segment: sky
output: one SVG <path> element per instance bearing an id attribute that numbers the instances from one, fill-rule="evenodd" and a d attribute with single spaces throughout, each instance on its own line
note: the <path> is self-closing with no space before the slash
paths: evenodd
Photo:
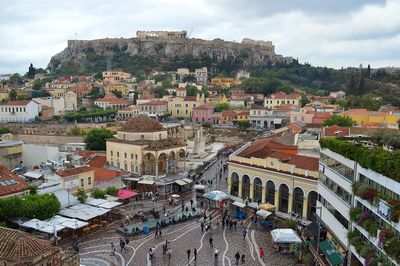
<path id="1" fill-rule="evenodd" d="M 231 41 L 240 41 L 244 38 L 272 41 L 278 54 L 298 58 L 302 63 L 306 62 L 318 66 L 325 66 L 337 68 L 370 64 L 373 68 L 389 66 L 400 66 L 400 0 L 220 0 L 148 0 L 144 1 L 130 0 L 111 1 L 97 0 L 0 0 L 0 73 L 26 72 L 30 63 L 37 67 L 46 67 L 51 57 L 65 48 L 69 39 L 129 38 L 134 37 L 137 30 L 187 30 L 191 37 L 207 39 L 219 38 Z"/>

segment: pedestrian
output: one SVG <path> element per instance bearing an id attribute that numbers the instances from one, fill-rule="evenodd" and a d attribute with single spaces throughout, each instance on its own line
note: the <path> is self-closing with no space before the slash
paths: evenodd
<path id="1" fill-rule="evenodd" d="M 212 236 L 210 236 L 209 241 L 210 247 L 213 247 L 213 240 Z"/>
<path id="2" fill-rule="evenodd" d="M 191 208 L 193 208 L 193 203 L 194 203 L 193 199 L 190 200 Z"/>
<path id="3" fill-rule="evenodd" d="M 235 230 L 236 230 L 237 224 L 237 220 L 235 220 L 233 221 L 234 229 Z"/>
<path id="4" fill-rule="evenodd" d="M 111 251 L 110 256 L 115 256 L 115 247 L 112 241 L 111 244 Z"/>
<path id="5" fill-rule="evenodd" d="M 162 239 L 162 233 L 161 229 L 157 230 L 159 231 L 159 238 Z"/>
<path id="6" fill-rule="evenodd" d="M 152 260 L 153 258 L 153 254 L 154 256 L 152 248 L 149 248 L 148 255 L 149 255 L 149 259 Z"/>
<path id="7" fill-rule="evenodd" d="M 212 217 L 212 213 L 210 213 L 209 216 L 209 220 L 211 223 Z"/>
<path id="8" fill-rule="evenodd" d="M 244 241 L 245 240 L 247 233 L 247 229 L 245 228 L 244 227 L 242 231 L 243 237 Z"/>
<path id="9" fill-rule="evenodd" d="M 245 256 L 246 255 L 242 254 L 241 259 L 241 263 L 244 264 L 245 262 Z"/>
<path id="10" fill-rule="evenodd" d="M 229 225 L 229 221 L 230 223 L 229 218 L 227 218 L 226 221 L 226 225 L 228 228 Z"/>
<path id="11" fill-rule="evenodd" d="M 230 220 L 229 223 L 230 230 L 232 230 L 233 226 L 233 222 L 234 221 Z"/>
<path id="12" fill-rule="evenodd" d="M 218 259 L 219 250 L 216 248 L 214 253 L 215 261 L 219 260 Z"/>
<path id="13" fill-rule="evenodd" d="M 155 233 L 155 240 L 158 236 L 158 228 L 156 228 Z"/>
<path id="14" fill-rule="evenodd" d="M 162 246 L 163 250 L 163 255 L 166 255 L 167 250 L 167 246 L 165 244 Z"/>
<path id="15" fill-rule="evenodd" d="M 204 222 L 201 222 L 201 232 L 203 232 L 204 228 Z"/>
<path id="16" fill-rule="evenodd" d="M 259 249 L 259 255 L 261 259 L 263 258 L 264 254 L 263 248 L 261 246 Z"/>
<path id="17" fill-rule="evenodd" d="M 240 257 L 239 251 L 237 251 L 237 253 L 235 255 L 236 265 L 240 264 L 239 263 Z"/>
<path id="18" fill-rule="evenodd" d="M 187 258 L 189 261 L 190 257 L 191 251 L 189 248 L 187 251 Z"/>
<path id="19" fill-rule="evenodd" d="M 197 248 L 194 248 L 193 255 L 194 253 L 194 259 L 196 262 L 197 258 Z"/>
<path id="20" fill-rule="evenodd" d="M 170 247 L 167 252 L 168 256 L 169 261 L 171 258 L 172 253 L 172 249 Z"/>
<path id="21" fill-rule="evenodd" d="M 163 207 L 163 212 L 164 216 L 166 212 L 166 207 L 164 205 Z"/>

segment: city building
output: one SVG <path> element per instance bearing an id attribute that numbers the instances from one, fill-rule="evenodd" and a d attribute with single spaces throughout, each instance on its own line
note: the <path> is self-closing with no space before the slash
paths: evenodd
<path id="1" fill-rule="evenodd" d="M 213 121 L 212 116 L 214 113 L 215 106 L 213 105 L 208 104 L 204 104 L 193 108 L 193 111 L 192 120 L 198 123 L 209 123 L 214 124 Z"/>
<path id="2" fill-rule="evenodd" d="M 225 95 L 226 94 L 220 94 L 216 95 L 211 95 L 208 97 L 206 97 L 206 102 L 209 104 L 214 104 L 214 105 L 227 103 L 227 99 Z"/>
<path id="3" fill-rule="evenodd" d="M 214 86 L 220 86 L 229 87 L 233 85 L 240 85 L 241 83 L 241 81 L 237 79 L 229 77 L 215 77 L 211 79 L 210 84 Z"/>
<path id="4" fill-rule="evenodd" d="M 147 116 L 142 115 L 131 119 L 123 125 L 121 129 L 117 131 L 117 138 L 107 140 L 107 161 L 109 165 L 138 174 L 154 175 L 156 176 L 170 172 L 177 171 L 179 159 L 184 159 L 186 154 L 186 143 L 177 137 L 176 133 L 174 137 L 169 137 L 167 128 L 163 127 L 158 121 Z M 179 130 L 177 128 L 171 130 Z"/>
<path id="5" fill-rule="evenodd" d="M 398 244 L 400 229 L 399 219 L 400 215 L 400 190 L 399 175 L 393 160 L 398 160 L 396 153 L 377 148 L 371 148 L 371 140 L 366 147 L 361 140 L 356 146 L 353 141 L 349 141 L 332 138 L 323 138 L 321 142 L 321 156 L 319 169 L 320 175 L 318 186 L 318 191 L 320 195 L 317 205 L 322 211 L 317 213 L 328 230 L 328 237 L 333 243 L 337 243 L 336 247 L 342 255 L 351 253 L 352 263 L 358 260 L 360 265 L 368 265 L 368 261 L 374 260 L 377 264 L 385 262 L 385 265 L 399 265 Z M 386 165 L 378 171 L 379 164 Z M 364 159 L 358 162 L 357 158 Z M 381 155 L 376 155 L 378 151 Z"/>
<path id="6" fill-rule="evenodd" d="M 330 96 L 335 99 L 340 100 L 344 100 L 346 95 L 347 94 L 343 91 L 336 91 L 334 92 L 330 92 Z"/>
<path id="7" fill-rule="evenodd" d="M 384 123 L 393 128 L 397 128 L 399 117 L 400 119 L 399 115 L 394 114 L 385 112 L 377 111 L 369 111 L 366 109 L 351 109 L 340 113 L 339 115 L 343 116 L 347 116 L 350 117 L 357 126 L 365 126 L 374 123 Z"/>
<path id="8" fill-rule="evenodd" d="M 57 176 L 61 177 L 61 183 L 63 189 L 67 189 L 71 193 L 75 193 L 80 188 L 87 192 L 91 190 L 94 186 L 94 168 L 86 166 L 74 168 L 58 171 L 56 173 Z"/>
<path id="9" fill-rule="evenodd" d="M 172 39 L 187 39 L 187 31 L 137 31 L 136 33 L 136 37 L 139 38 L 153 38 Z"/>
<path id="10" fill-rule="evenodd" d="M 282 105 L 289 104 L 297 106 L 300 106 L 300 101 L 301 97 L 298 93 L 293 93 L 287 94 L 283 92 L 272 93 L 269 97 L 265 97 L 264 102 L 264 107 L 269 108 L 275 108 Z"/>
<path id="11" fill-rule="evenodd" d="M 158 101 L 150 101 L 145 103 L 139 104 L 142 113 L 143 113 L 150 116 L 162 116 L 168 113 L 168 102 L 166 101 L 160 100 Z"/>
<path id="12" fill-rule="evenodd" d="M 113 93 L 108 93 L 102 98 L 100 98 L 94 101 L 94 104 L 99 107 L 103 109 L 113 109 L 120 110 L 128 106 L 129 102 L 128 103 L 128 99 L 116 97 Z"/>
<path id="13" fill-rule="evenodd" d="M 196 69 L 195 68 L 195 72 L 196 84 L 205 86 L 206 84 L 207 86 L 208 78 L 208 74 L 207 67 L 202 67 L 204 68 Z"/>
<path id="14" fill-rule="evenodd" d="M 108 71 L 103 71 L 102 75 L 104 79 L 104 81 L 112 83 L 120 83 L 124 81 L 132 78 L 132 74 L 121 71 L 113 70 L 106 70 Z"/>
<path id="15" fill-rule="evenodd" d="M 117 121 L 126 121 L 133 117 L 137 116 L 141 114 L 142 114 L 140 107 L 136 105 L 132 105 L 130 106 L 123 108 L 125 109 L 118 110 L 116 118 Z"/>
<path id="16" fill-rule="evenodd" d="M 315 212 L 316 208 L 318 176 L 318 158 L 299 155 L 297 146 L 283 144 L 272 138 L 259 139 L 252 143 L 248 143 L 230 155 L 228 163 L 228 193 L 234 197 L 239 199 L 246 198 L 253 202 L 269 203 L 275 206 L 277 215 L 288 217 L 287 214 L 295 213 L 304 219 L 310 219 Z"/>
<path id="17" fill-rule="evenodd" d="M 202 105 L 205 101 L 204 96 L 204 94 L 199 94 L 199 93 L 195 96 L 183 96 L 185 97 L 179 96 L 170 98 L 168 102 L 168 111 L 171 115 L 171 117 L 176 118 L 192 118 L 193 114 L 193 109 L 198 106 Z M 182 93 L 183 95 L 183 90 Z"/>
<path id="18" fill-rule="evenodd" d="M 276 129 L 285 126 L 290 123 L 289 122 L 289 112 L 282 112 L 275 110 L 270 110 L 259 105 L 257 105 L 253 104 L 250 108 L 249 113 L 249 121 L 251 122 L 252 126 L 253 127 L 257 128 L 272 129 Z"/>
<path id="19" fill-rule="evenodd" d="M 10 123 L 12 122 L 17 123 L 22 123 L 31 122 L 38 118 L 41 111 L 41 105 L 32 100 L 15 100 L 17 101 L 12 101 L 0 104 L 0 123 Z"/>
<path id="20" fill-rule="evenodd" d="M 236 74 L 236 79 L 238 80 L 248 78 L 250 77 L 250 73 L 244 70 L 239 70 Z"/>
<path id="21" fill-rule="evenodd" d="M 13 173 L 3 165 L 0 165 L 0 198 L 12 197 L 16 196 L 20 196 L 28 194 L 30 189 L 28 184 L 22 179 L 20 177 Z"/>
<path id="22" fill-rule="evenodd" d="M 6 140 L 0 141 L 0 165 L 4 165 L 5 166 L 9 169 L 13 169 L 21 164 L 22 158 L 22 147 L 23 141 L 19 140 L 14 140 L 10 139 L 12 140 Z"/>

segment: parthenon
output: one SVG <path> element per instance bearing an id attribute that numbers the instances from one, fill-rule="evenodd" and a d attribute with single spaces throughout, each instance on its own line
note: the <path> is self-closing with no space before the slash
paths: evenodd
<path id="1" fill-rule="evenodd" d="M 152 37 L 168 39 L 187 39 L 187 31 L 137 31 L 136 33 L 136 37 L 141 38 Z"/>

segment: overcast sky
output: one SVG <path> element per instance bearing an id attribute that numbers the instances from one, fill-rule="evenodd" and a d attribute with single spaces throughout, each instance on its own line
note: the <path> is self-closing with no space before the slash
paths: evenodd
<path id="1" fill-rule="evenodd" d="M 69 39 L 74 39 L 76 34 L 78 39 L 95 39 L 109 37 L 120 37 L 129 38 L 134 37 L 136 30 L 187 30 L 192 37 L 208 39 L 219 38 L 238 41 L 247 38 L 272 41 L 275 45 L 277 53 L 297 58 L 302 62 L 308 62 L 314 65 L 335 67 L 336 68 L 371 64 L 372 67 L 393 66 L 400 66 L 400 0 L 245 0 L 127 0 L 123 1 L 101 0 L 0 0 L 0 73 L 26 72 L 30 62 L 39 67 L 46 67 L 51 57 L 65 48 Z"/>

